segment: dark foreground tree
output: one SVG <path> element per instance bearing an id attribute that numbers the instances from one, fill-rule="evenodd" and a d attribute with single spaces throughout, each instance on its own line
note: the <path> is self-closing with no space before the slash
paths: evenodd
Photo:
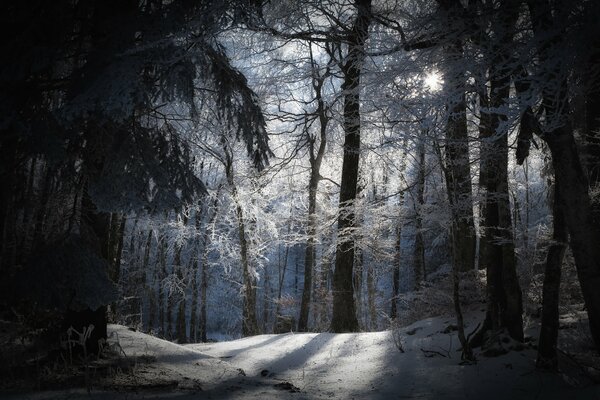
<path id="1" fill-rule="evenodd" d="M 565 34 L 564 24 L 574 6 L 558 2 L 553 10 L 550 2 L 543 0 L 531 0 L 529 6 L 533 28 L 545 80 L 542 90 L 542 103 L 546 118 L 546 124 L 542 125 L 542 137 L 551 150 L 556 185 L 555 206 L 563 214 L 570 238 L 569 243 L 574 256 L 579 280 L 589 319 L 590 329 L 596 348 L 600 350 L 600 293 L 597 289 L 600 284 L 600 227 L 594 224 L 587 174 L 581 161 L 578 148 L 574 138 L 572 124 L 569 119 L 570 113 L 567 77 L 553 66 L 560 51 L 565 53 L 569 50 L 561 40 Z"/>
<path id="2" fill-rule="evenodd" d="M 2 309 L 9 310 L 12 306 L 29 314 L 57 310 L 62 313 L 64 326 L 72 326 L 79 331 L 93 323 L 94 329 L 88 343 L 94 351 L 99 340 L 106 336 L 105 306 L 112 301 L 114 290 L 107 287 L 109 268 L 117 262 L 113 251 L 118 224 L 111 223 L 112 213 L 149 212 L 179 208 L 183 203 L 197 201 L 203 190 L 203 185 L 194 174 L 192 157 L 186 142 L 168 116 L 175 114 L 191 119 L 198 113 L 197 88 L 215 93 L 202 104 L 210 103 L 221 111 L 223 118 L 238 127 L 237 137 L 245 141 L 257 167 L 263 165 L 268 151 L 263 118 L 254 95 L 242 75 L 233 68 L 215 39 L 216 29 L 228 23 L 229 4 L 215 5 L 211 2 L 174 1 L 167 3 L 128 1 L 21 2 L 2 6 L 4 26 L 13 33 L 1 46 L 10 61 L 2 64 L 0 74 L 2 119 L 0 123 L 1 184 L 4 189 L 0 197 L 3 237 L 0 267 L 3 274 Z M 31 285 L 17 296 L 11 289 L 14 280 L 40 282 L 34 271 L 44 262 L 48 265 L 44 292 Z M 65 257 L 55 262 L 40 257 L 49 246 Z M 37 176 L 41 171 L 46 178 L 24 185 L 23 174 Z M 70 275 L 61 266 L 82 265 Z M 242 10 L 246 5 L 239 2 L 231 7 Z M 16 305 L 17 299 L 29 300 Z M 21 201 L 29 193 L 29 202 Z"/>

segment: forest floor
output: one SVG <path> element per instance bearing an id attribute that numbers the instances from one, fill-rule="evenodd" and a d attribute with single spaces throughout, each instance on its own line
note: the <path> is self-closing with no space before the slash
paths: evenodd
<path id="1" fill-rule="evenodd" d="M 101 379 L 94 378 L 99 362 L 90 363 L 86 384 L 77 389 L 33 391 L 18 389 L 0 391 L 0 398 L 40 400 L 55 399 L 128 399 L 175 399 L 179 400 L 208 399 L 477 399 L 600 399 L 600 386 L 594 383 L 598 370 L 585 364 L 585 351 L 576 359 L 566 353 L 561 353 L 561 373 L 545 373 L 535 369 L 535 351 L 532 344 L 523 346 L 500 340 L 499 345 L 513 350 L 490 358 L 477 351 L 477 362 L 472 364 L 461 363 L 461 355 L 453 318 L 437 317 L 425 319 L 392 331 L 344 334 L 320 333 L 263 335 L 225 342 L 186 345 L 182 346 L 116 325 L 109 327 L 113 349 L 120 354 L 119 363 L 110 362 L 110 372 Z M 467 314 L 468 331 L 473 330 L 482 316 L 480 310 Z M 577 321 L 568 316 L 562 319 L 563 326 L 572 327 L 561 330 L 561 335 L 569 335 Z M 528 334 L 535 335 L 535 324 L 531 325 Z"/>

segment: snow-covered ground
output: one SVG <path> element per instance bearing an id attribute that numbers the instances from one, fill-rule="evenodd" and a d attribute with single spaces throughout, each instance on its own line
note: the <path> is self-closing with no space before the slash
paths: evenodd
<path id="1" fill-rule="evenodd" d="M 232 341 L 181 346 L 115 325 L 110 327 L 114 341 L 119 343 L 126 355 L 139 357 L 139 363 L 128 374 L 118 374 L 101 389 L 93 388 L 90 397 L 85 390 L 34 393 L 0 394 L 1 398 L 18 399 L 179 399 L 432 399 L 600 399 L 600 386 L 593 385 L 574 369 L 561 374 L 539 372 L 534 368 L 535 350 L 526 349 L 491 358 L 479 355 L 477 364 L 462 366 L 456 331 L 447 328 L 454 323 L 453 319 L 439 317 L 419 321 L 394 333 L 390 331 L 367 333 L 339 334 L 323 333 L 263 335 Z M 398 350 L 398 337 L 402 343 L 404 354 Z M 468 331 L 476 327 L 472 319 Z"/>

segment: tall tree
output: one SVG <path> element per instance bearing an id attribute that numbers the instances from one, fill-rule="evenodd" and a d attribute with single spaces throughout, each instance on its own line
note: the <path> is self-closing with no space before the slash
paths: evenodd
<path id="1" fill-rule="evenodd" d="M 339 205 L 338 228 L 338 241 L 336 249 L 336 257 L 333 281 L 333 310 L 331 328 L 332 332 L 353 332 L 358 330 L 358 321 L 356 315 L 353 290 L 353 275 L 355 243 L 353 238 L 356 222 L 353 208 L 357 193 L 358 172 L 360 156 L 360 81 L 362 66 L 365 56 L 365 43 L 367 39 L 371 17 L 371 0 L 355 0 L 356 15 L 353 24 L 348 33 L 346 38 L 348 49 L 342 69 L 344 81 L 342 85 L 344 99 L 343 126 L 345 135 Z"/>
<path id="2" fill-rule="evenodd" d="M 445 161 L 449 172 L 446 177 L 448 186 L 454 199 L 450 204 L 457 209 L 455 214 L 457 219 L 453 224 L 452 235 L 453 247 L 460 272 L 475 269 L 475 258 L 476 240 L 473 215 L 472 186 L 469 151 L 469 139 L 467 129 L 466 100 L 466 78 L 463 62 L 463 38 L 466 22 L 464 18 L 465 9 L 459 0 L 438 0 L 442 17 L 442 21 L 452 28 L 444 47 L 445 57 L 444 79 L 448 98 L 446 129 Z"/>
<path id="3" fill-rule="evenodd" d="M 496 12 L 488 6 L 483 14 L 491 17 L 489 23 L 484 23 L 485 28 L 479 34 L 490 38 L 482 47 L 487 72 L 482 76 L 488 76 L 489 82 L 481 82 L 479 95 L 480 103 L 480 184 L 484 190 L 482 210 L 482 235 L 480 245 L 480 265 L 486 269 L 487 285 L 487 312 L 482 328 L 474 338 L 473 344 L 479 345 L 483 339 L 483 334 L 489 330 L 496 331 L 506 328 L 512 338 L 523 341 L 522 296 L 517 275 L 508 181 L 508 118 L 506 114 L 509 104 L 512 45 L 516 22 L 519 14 L 519 2 L 508 0 L 501 3 Z"/>
<path id="4" fill-rule="evenodd" d="M 110 224 L 111 213 L 150 212 L 179 208 L 183 203 L 195 200 L 203 191 L 203 185 L 195 175 L 188 143 L 181 139 L 181 132 L 162 111 L 177 102 L 182 106 L 177 111 L 193 118 L 199 105 L 195 89 L 201 81 L 205 87 L 218 87 L 211 100 L 221 111 L 224 118 L 239 128 L 236 136 L 243 141 L 257 166 L 265 165 L 268 150 L 264 120 L 255 95 L 248 87 L 245 77 L 233 68 L 215 38 L 218 30 L 229 21 L 225 16 L 233 8 L 239 11 L 248 7 L 249 3 L 223 4 L 178 0 L 170 2 L 93 1 L 38 3 L 32 2 L 3 6 L 3 12 L 16 35 L 1 44 L 3 53 L 12 55 L 10 63 L 2 64 L 0 82 L 3 88 L 0 103 L 5 117 L 0 125 L 0 148 L 2 152 L 2 180 L 19 195 L 24 189 L 18 183 L 28 161 L 34 158 L 51 167 L 48 181 L 61 185 L 61 190 L 70 192 L 74 204 L 60 205 L 56 192 L 47 191 L 59 205 L 39 213 L 37 242 L 25 254 L 3 244 L 2 269 L 18 270 L 17 256 L 31 263 L 30 273 L 36 270 L 35 261 L 49 244 L 59 248 L 74 245 L 88 249 L 88 260 L 70 260 L 83 267 L 70 272 L 90 276 L 97 273 L 106 276 L 110 267 L 115 277 L 118 246 L 119 223 Z M 51 309 L 75 310 L 91 300 L 81 288 L 74 288 L 83 304 L 45 304 L 52 299 L 62 299 L 66 293 L 56 281 L 68 276 L 48 264 L 48 290 L 57 291 L 56 296 L 43 296 L 41 303 Z M 14 201 L 13 195 L 1 194 L 3 235 L 13 221 L 5 217 L 26 206 Z M 90 339 L 92 345 L 105 336 L 106 322 L 100 318 L 94 321 L 95 331 Z M 81 205 L 78 218 L 60 218 L 66 211 L 77 210 L 79 201 Z M 76 321 L 66 318 L 65 325 L 88 326 L 84 318 Z M 115 292 L 99 284 L 98 289 L 108 304 L 108 294 Z M 43 292 L 32 289 L 27 293 L 34 298 Z M 101 308 L 93 301 L 92 314 Z M 58 223 L 43 224 L 49 217 Z M 104 250 L 110 247 L 117 249 L 109 254 Z M 73 285 L 76 279 L 69 279 L 67 285 Z M 39 146 L 42 137 L 47 145 Z M 45 57 L 39 57 L 40 47 Z"/>
<path id="5" fill-rule="evenodd" d="M 562 64 L 559 59 L 567 49 L 565 45 L 569 32 L 565 29 L 574 5 L 558 2 L 552 7 L 551 3 L 545 0 L 529 0 L 528 4 L 536 46 L 539 56 L 542 105 L 545 115 L 545 123 L 540 125 L 538 131 L 550 149 L 556 184 L 555 203 L 558 212 L 562 212 L 569 235 L 569 242 L 575 261 L 578 277 L 588 314 L 591 334 L 597 349 L 600 349 L 600 293 L 597 289 L 600 284 L 600 248 L 597 244 L 600 240 L 600 227 L 594 224 L 587 174 L 582 164 L 569 117 L 570 112 L 567 75 L 560 68 Z M 529 116 L 526 108 L 522 117 Z"/>
<path id="6" fill-rule="evenodd" d="M 426 171 L 425 158 L 425 143 L 423 138 L 417 145 L 417 170 L 416 195 L 414 200 L 415 216 L 415 239 L 413 263 L 414 263 L 414 286 L 415 290 L 420 289 L 421 281 L 426 279 L 425 270 L 425 247 L 423 231 L 424 196 Z"/>
<path id="7" fill-rule="evenodd" d="M 308 190 L 309 197 L 308 206 L 307 239 L 305 252 L 304 281 L 300 311 L 300 316 L 298 320 L 298 330 L 302 332 L 307 330 L 311 299 L 311 294 L 313 283 L 313 274 L 315 265 L 317 230 L 317 197 L 319 182 L 321 178 L 321 167 L 327 144 L 327 134 L 330 117 L 330 108 L 323 96 L 323 87 L 326 81 L 330 77 L 333 58 L 331 54 L 324 70 L 320 71 L 319 67 L 315 60 L 312 48 L 313 44 L 308 42 L 311 66 L 311 74 L 312 86 L 317 106 L 313 116 L 318 122 L 318 138 L 308 130 L 308 125 L 305 133 L 308 146 L 308 153 L 310 165 L 310 172 Z"/>

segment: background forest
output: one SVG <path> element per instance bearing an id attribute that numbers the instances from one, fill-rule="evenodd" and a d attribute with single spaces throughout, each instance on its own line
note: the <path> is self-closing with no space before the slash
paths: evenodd
<path id="1" fill-rule="evenodd" d="M 556 345 L 560 307 L 573 304 L 587 312 L 590 330 L 581 333 L 590 350 L 600 347 L 600 19 L 600 3 L 593 0 L 394 0 L 197 1 L 183 0 L 28 0 L 3 5 L 1 16 L 6 39 L 0 45 L 4 60 L 0 66 L 0 234 L 0 308 L 3 320 L 16 322 L 48 343 L 70 326 L 79 331 L 93 323 L 89 351 L 98 351 L 98 339 L 105 337 L 108 320 L 181 343 L 294 331 L 373 332 L 442 313 L 455 314 L 465 359 L 474 357 L 470 348 L 488 344 L 498 332 L 522 343 L 524 327 L 541 317 L 538 366 L 557 367 Z M 461 305 L 487 309 L 477 331 L 463 330 Z"/>

